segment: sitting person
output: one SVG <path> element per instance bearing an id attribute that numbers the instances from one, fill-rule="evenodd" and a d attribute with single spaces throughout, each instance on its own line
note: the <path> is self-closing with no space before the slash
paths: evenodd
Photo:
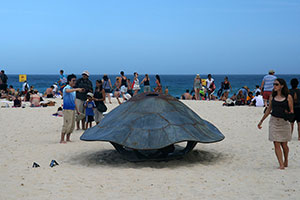
<path id="1" fill-rule="evenodd" d="M 30 97 L 31 107 L 40 107 L 40 96 L 38 95 L 38 91 L 36 90 L 34 90 L 32 95 Z"/>
<path id="2" fill-rule="evenodd" d="M 186 100 L 192 100 L 193 97 L 189 92 L 188 88 L 185 93 L 181 95 L 181 99 Z"/>
<path id="3" fill-rule="evenodd" d="M 12 87 L 14 86 L 10 85 L 8 91 L 9 89 L 9 94 L 12 95 L 16 95 L 16 90 Z"/>
<path id="4" fill-rule="evenodd" d="M 13 99 L 14 104 L 13 107 L 21 107 L 22 105 L 21 95 L 16 95 L 18 96 L 14 96 Z"/>
<path id="5" fill-rule="evenodd" d="M 234 101 L 236 100 L 236 93 L 235 93 L 229 98 Z"/>
<path id="6" fill-rule="evenodd" d="M 238 105 L 245 105 L 245 97 L 242 90 L 239 90 L 237 97 L 236 95 L 236 100 L 235 104 Z"/>
<path id="7" fill-rule="evenodd" d="M 252 92 L 249 92 L 247 97 L 246 100 L 246 104 L 249 105 L 250 105 L 251 102 L 254 97 Z"/>
<path id="8" fill-rule="evenodd" d="M 33 95 L 33 91 L 27 91 L 25 94 L 25 95 L 23 99 L 23 101 L 28 102 L 30 101 L 31 95 Z"/>
<path id="9" fill-rule="evenodd" d="M 264 107 L 264 105 L 263 96 L 259 93 L 261 92 L 257 92 L 255 97 L 251 100 L 251 102 L 250 106 L 253 105 L 257 107 Z"/>
<path id="10" fill-rule="evenodd" d="M 49 87 L 51 88 L 47 88 L 45 94 L 46 97 L 49 98 L 53 98 L 55 94 L 53 90 L 54 88 L 53 84 L 52 86 Z"/>

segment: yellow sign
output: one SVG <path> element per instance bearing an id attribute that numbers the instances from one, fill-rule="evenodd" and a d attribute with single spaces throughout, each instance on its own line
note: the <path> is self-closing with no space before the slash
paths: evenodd
<path id="1" fill-rule="evenodd" d="M 27 79 L 27 75 L 23 74 L 21 75 L 19 75 L 19 82 L 25 82 Z"/>
<path id="2" fill-rule="evenodd" d="M 206 86 L 206 79 L 201 79 L 202 85 L 202 86 Z"/>

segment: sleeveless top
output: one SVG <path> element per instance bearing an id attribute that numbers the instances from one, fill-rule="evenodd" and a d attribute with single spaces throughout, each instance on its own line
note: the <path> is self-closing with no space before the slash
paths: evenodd
<path id="1" fill-rule="evenodd" d="M 149 79 L 146 79 L 144 82 L 144 86 L 149 86 L 150 84 Z"/>
<path id="2" fill-rule="evenodd" d="M 294 108 L 300 108 L 300 89 L 290 89 L 289 92 L 290 90 L 290 95 L 291 95 L 294 101 Z M 295 98 L 296 96 L 296 100 Z"/>
<path id="3" fill-rule="evenodd" d="M 121 82 L 121 86 L 125 85 L 123 86 L 127 87 L 127 79 L 125 79 L 122 77 L 120 78 L 122 78 Z"/>
<path id="4" fill-rule="evenodd" d="M 103 88 L 106 89 L 110 89 L 109 80 L 109 78 L 106 82 L 104 79 Z"/>
<path id="5" fill-rule="evenodd" d="M 229 82 L 225 83 L 224 81 L 224 89 L 226 90 L 230 89 L 229 84 Z"/>
<path id="6" fill-rule="evenodd" d="M 103 98 L 102 91 L 98 91 L 97 87 L 94 93 L 94 97 L 97 99 L 102 99 Z M 97 108 L 99 104 L 104 104 L 104 102 L 102 101 L 95 101 L 95 104 Z"/>
<path id="7" fill-rule="evenodd" d="M 272 102 L 272 111 L 271 115 L 278 118 L 284 118 L 284 116 L 285 110 L 289 111 L 288 101 L 286 97 L 284 101 L 276 101 L 273 97 Z"/>
<path id="8" fill-rule="evenodd" d="M 139 88 L 140 87 L 139 80 L 140 79 L 136 79 L 134 82 L 133 88 Z"/>
<path id="9" fill-rule="evenodd" d="M 201 79 L 196 79 L 194 83 L 194 87 L 201 87 Z"/>

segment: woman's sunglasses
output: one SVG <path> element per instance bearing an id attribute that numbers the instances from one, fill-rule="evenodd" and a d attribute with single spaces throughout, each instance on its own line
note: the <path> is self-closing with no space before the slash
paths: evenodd
<path id="1" fill-rule="evenodd" d="M 276 86 L 279 86 L 279 83 L 275 83 L 272 85 Z"/>

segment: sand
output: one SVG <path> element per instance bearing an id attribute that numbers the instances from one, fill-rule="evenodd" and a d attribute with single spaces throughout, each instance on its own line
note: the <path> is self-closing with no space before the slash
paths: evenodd
<path id="1" fill-rule="evenodd" d="M 123 199 L 262 199 L 299 199 L 300 193 L 299 179 L 300 169 L 300 145 L 295 131 L 289 144 L 290 150 L 290 156 L 289 167 L 284 170 L 279 170 L 272 143 L 268 139 L 268 119 L 264 122 L 262 130 L 257 129 L 257 124 L 262 116 L 263 108 L 247 107 L 223 107 L 221 102 L 193 101 L 182 101 L 203 118 L 209 121 L 219 128 L 226 138 L 222 142 L 211 144 L 198 144 L 194 150 L 183 159 L 165 162 L 130 163 L 122 159 L 109 143 L 103 142 L 86 142 L 78 140 L 83 131 L 74 131 L 71 138 L 73 142 L 66 144 L 59 144 L 62 118 L 53 116 L 61 102 L 60 100 L 55 100 L 59 103 L 55 107 L 37 108 L 0 108 L 0 189 L 0 199 Z M 48 166 L 53 158 L 60 164 L 52 168 Z M 113 109 L 117 104 L 115 98 L 112 105 L 108 104 L 108 111 Z M 33 161 L 39 163 L 41 168 L 32 168 Z M 0 106 L 5 104 L 0 102 Z"/>

